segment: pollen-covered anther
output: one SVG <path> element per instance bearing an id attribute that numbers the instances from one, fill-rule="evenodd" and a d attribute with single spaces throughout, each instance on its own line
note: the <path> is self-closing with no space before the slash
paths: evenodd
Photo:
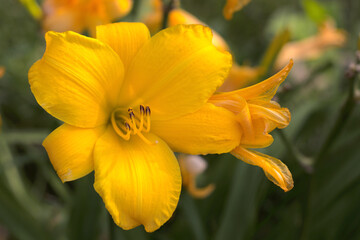
<path id="1" fill-rule="evenodd" d="M 117 134 L 125 140 L 129 140 L 131 135 L 135 135 L 139 136 L 142 140 L 148 144 L 155 144 L 158 142 L 152 142 L 147 139 L 141 132 L 150 132 L 150 124 L 151 120 L 150 118 L 151 112 L 150 107 L 141 105 L 139 107 L 139 112 L 134 112 L 133 108 L 129 107 L 127 110 L 127 112 L 120 108 L 114 110 L 111 116 L 111 122 L 114 129 Z"/>

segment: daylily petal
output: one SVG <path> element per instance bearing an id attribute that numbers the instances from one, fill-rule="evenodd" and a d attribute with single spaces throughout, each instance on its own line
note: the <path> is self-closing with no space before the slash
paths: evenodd
<path id="1" fill-rule="evenodd" d="M 55 130 L 44 140 L 43 145 L 47 152 L 51 162 L 58 175 L 63 182 L 75 180 L 84 176 L 93 171 L 93 149 L 97 140 L 105 130 L 105 126 L 89 129 L 78 128 L 67 124 L 64 124 Z"/>
<path id="2" fill-rule="evenodd" d="M 97 40 L 79 35 L 73 32 L 60 33 L 48 32 L 46 36 L 47 47 L 43 57 L 32 66 L 29 72 L 29 80 L 32 91 L 38 103 L 49 113 L 55 117 L 65 122 L 74 126 L 87 128 L 103 125 L 109 119 L 109 113 L 115 105 L 121 84 L 122 84 L 124 72 L 123 65 L 118 55 L 107 45 Z"/>
<path id="3" fill-rule="evenodd" d="M 168 22 L 168 26 L 175 26 L 179 24 L 196 24 L 207 25 L 191 14 L 182 9 L 178 8 L 178 9 L 171 10 L 169 13 Z M 225 41 L 217 32 L 213 31 L 213 37 L 212 42 L 219 50 L 228 51 L 229 51 L 229 47 Z"/>
<path id="4" fill-rule="evenodd" d="M 273 142 L 274 141 L 273 137 L 269 134 L 268 133 L 266 124 L 264 120 L 262 119 L 253 119 L 251 122 L 251 133 L 250 131 L 244 132 L 244 133 L 241 139 L 241 143 L 240 145 L 247 148 L 264 148 L 270 146 Z M 250 134 L 246 133 L 250 132 Z"/>
<path id="5" fill-rule="evenodd" d="M 249 164 L 261 167 L 264 171 L 267 178 L 275 184 L 282 188 L 284 191 L 288 191 L 292 189 L 294 184 L 291 173 L 285 164 L 279 160 L 270 156 L 261 153 L 246 149 L 240 146 L 231 152 L 234 156 L 243 161 Z"/>
<path id="6" fill-rule="evenodd" d="M 115 52 L 119 55 L 124 65 L 126 70 L 130 64 L 140 48 L 150 39 L 150 35 L 149 31 L 146 26 L 142 23 L 115 23 L 96 27 L 96 38 L 112 47 Z"/>
<path id="7" fill-rule="evenodd" d="M 255 100 L 270 101 L 275 94 L 280 84 L 285 80 L 291 69 L 293 65 L 293 61 L 291 59 L 287 66 L 286 66 L 280 71 L 271 77 L 257 84 L 244 88 L 234 91 L 217 94 L 212 97 L 214 99 L 223 98 L 228 98 L 232 95 L 238 95 L 242 97 L 247 100 Z"/>
<path id="8" fill-rule="evenodd" d="M 252 118 L 255 119 L 261 118 L 270 123 L 273 125 L 272 127 L 267 129 L 267 133 L 268 132 L 272 131 L 275 127 L 280 128 L 284 128 L 289 125 L 291 118 L 290 111 L 286 108 L 282 108 L 275 102 L 270 102 L 256 101 L 258 102 L 253 102 L 249 104 L 249 108 Z"/>
<path id="9" fill-rule="evenodd" d="M 238 145 L 239 145 L 242 133 L 242 129 L 235 119 L 235 115 L 229 111 L 223 108 L 212 105 L 214 104 L 206 103 L 201 109 L 193 113 L 175 119 L 162 121 L 152 121 L 151 131 L 164 139 L 175 152 L 181 152 L 194 155 L 203 154 L 212 154 L 229 152 Z"/>
<path id="10" fill-rule="evenodd" d="M 165 29 L 157 34 L 141 48 L 132 63 L 127 74 L 126 79 L 122 88 L 119 101 L 134 106 L 141 104 L 150 106 L 152 113 L 152 120 L 166 120 L 181 116 L 198 110 L 221 84 L 227 75 L 232 63 L 231 57 L 230 53 L 218 51 L 212 44 L 212 34 L 210 29 L 201 25 L 177 25 L 177 26 Z"/>
<path id="11" fill-rule="evenodd" d="M 129 141 L 124 141 L 114 132 L 112 128 L 108 128 L 105 134 L 96 143 L 94 155 L 95 161 L 95 182 L 94 186 L 96 190 L 102 197 L 108 210 L 117 224 L 124 229 L 131 229 L 143 223 L 146 231 L 151 232 L 156 230 L 170 218 L 174 211 L 177 205 L 181 188 L 181 175 L 178 163 L 173 153 L 163 140 L 151 134 L 144 136 L 153 142 L 157 141 L 157 144 L 151 145 L 147 144 L 137 136 L 132 136 Z"/>

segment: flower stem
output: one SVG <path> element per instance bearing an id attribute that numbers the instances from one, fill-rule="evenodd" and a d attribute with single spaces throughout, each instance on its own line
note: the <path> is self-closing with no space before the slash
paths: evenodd
<path id="1" fill-rule="evenodd" d="M 348 70 L 345 76 L 349 82 L 348 91 L 348 96 L 340 110 L 339 114 L 333 126 L 319 152 L 315 159 L 314 166 L 315 171 L 319 170 L 319 168 L 324 160 L 324 157 L 328 151 L 334 143 L 343 128 L 345 124 L 352 112 L 354 108 L 356 103 L 355 86 L 356 80 L 360 72 L 359 65 L 360 67 L 360 36 L 359 38 L 358 50 L 356 53 L 356 63 L 350 65 Z M 310 227 L 312 197 L 314 190 L 314 175 L 310 175 L 306 180 L 306 186 L 304 196 L 306 196 L 303 207 L 303 218 L 301 228 L 301 235 L 300 239 L 308 239 L 309 231 L 309 225 Z"/>
<path id="2" fill-rule="evenodd" d="M 167 25 L 168 21 L 169 14 L 171 10 L 173 10 L 175 2 L 175 0 L 171 0 L 167 3 L 169 4 L 165 4 L 166 1 L 163 0 L 163 14 L 162 29 L 164 29 L 168 27 Z"/>
<path id="3" fill-rule="evenodd" d="M 19 0 L 21 3 L 28 11 L 34 19 L 39 20 L 41 19 L 43 14 L 41 8 L 35 0 Z"/>
<path id="4" fill-rule="evenodd" d="M 340 110 L 339 114 L 333 126 L 319 152 L 315 159 L 315 168 L 321 165 L 325 158 L 324 157 L 325 155 L 332 146 L 340 133 L 349 117 L 353 111 L 356 104 L 355 89 L 355 84 L 359 73 L 360 55 L 360 49 L 356 53 L 356 63 L 350 65 L 348 70 L 345 76 L 347 78 L 349 86 L 348 87 L 348 93 L 347 98 L 344 103 Z"/>

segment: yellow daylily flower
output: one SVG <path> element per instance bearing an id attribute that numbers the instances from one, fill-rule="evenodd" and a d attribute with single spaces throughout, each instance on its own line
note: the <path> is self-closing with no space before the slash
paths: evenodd
<path id="1" fill-rule="evenodd" d="M 323 24 L 319 26 L 317 34 L 308 38 L 299 41 L 295 41 L 287 43 L 282 49 L 279 54 L 275 63 L 275 67 L 280 67 L 284 65 L 291 56 L 296 61 L 300 61 L 314 59 L 320 57 L 324 52 L 332 47 L 339 47 L 343 46 L 346 41 L 346 35 L 344 30 L 338 29 L 335 26 L 334 22 L 331 20 L 326 20 Z"/>
<path id="2" fill-rule="evenodd" d="M 279 72 L 273 76 L 255 85 L 230 92 L 216 94 L 211 97 L 208 102 L 220 107 L 227 109 L 235 114 L 238 122 L 242 128 L 242 136 L 240 145 L 231 151 L 232 154 L 246 163 L 258 166 L 262 168 L 269 179 L 285 191 L 290 191 L 293 187 L 293 181 L 292 176 L 286 165 L 279 160 L 270 156 L 249 149 L 258 148 L 263 148 L 272 144 L 273 138 L 269 133 L 276 128 L 284 128 L 289 124 L 291 117 L 288 108 L 281 108 L 279 104 L 271 100 L 275 94 L 279 86 L 287 76 L 293 65 L 292 59 L 289 64 Z"/>
<path id="3" fill-rule="evenodd" d="M 146 231 L 151 232 L 157 229 L 170 218 L 177 205 L 181 188 L 181 175 L 179 165 L 173 151 L 191 154 L 225 153 L 235 149 L 240 143 L 242 131 L 233 112 L 207 102 L 226 77 L 233 61 L 229 53 L 220 51 L 212 45 L 212 34 L 209 28 L 199 25 L 179 25 L 163 30 L 151 38 L 147 27 L 140 23 L 117 23 L 97 27 L 96 39 L 85 37 L 73 32 L 58 33 L 50 32 L 45 35 L 47 46 L 43 57 L 33 65 L 29 71 L 29 80 L 32 91 L 38 103 L 49 113 L 65 123 L 54 131 L 44 140 L 43 144 L 56 171 L 63 182 L 77 179 L 95 170 L 95 179 L 94 188 L 99 193 L 116 224 L 125 229 L 130 229 L 143 224 Z"/>
<path id="4" fill-rule="evenodd" d="M 87 29 L 93 37 L 95 34 L 95 29 L 97 25 L 110 23 L 115 19 L 123 17 L 129 13 L 132 8 L 133 0 L 45 0 L 43 3 L 43 13 L 44 11 L 43 27 L 45 31 L 53 30 L 52 31 L 62 32 L 71 30 L 80 33 Z"/>
<path id="5" fill-rule="evenodd" d="M 191 195 L 196 198 L 204 198 L 208 196 L 212 193 L 215 188 L 214 184 L 210 184 L 202 188 L 198 188 L 196 185 L 196 177 L 201 174 L 205 171 L 207 167 L 207 163 L 202 157 L 195 155 L 189 155 L 181 154 L 178 158 L 181 171 L 182 178 L 183 184 Z"/>
<path id="6" fill-rule="evenodd" d="M 241 10 L 241 9 L 249 3 L 250 3 L 251 0 L 227 0 L 226 4 L 223 10 L 223 14 L 225 18 L 225 19 L 230 20 L 232 19 L 234 12 Z"/>

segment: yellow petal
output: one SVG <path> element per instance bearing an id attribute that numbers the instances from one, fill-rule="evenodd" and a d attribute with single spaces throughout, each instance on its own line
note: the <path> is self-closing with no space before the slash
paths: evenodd
<path id="1" fill-rule="evenodd" d="M 273 137 L 269 134 L 268 134 L 266 122 L 262 119 L 253 119 L 251 122 L 251 130 L 250 134 L 248 134 L 244 133 L 241 139 L 241 146 L 248 148 L 264 148 L 270 146 L 273 142 L 274 141 Z"/>
<path id="2" fill-rule="evenodd" d="M 223 14 L 225 18 L 225 19 L 229 20 L 232 19 L 233 13 L 240 10 L 250 2 L 252 0 L 227 0 L 226 4 L 223 10 Z"/>
<path id="3" fill-rule="evenodd" d="M 101 196 L 108 210 L 117 224 L 124 229 L 130 229 L 142 224 L 148 232 L 155 231 L 171 217 L 177 205 L 181 188 L 181 175 L 178 163 L 173 153 L 167 145 L 159 138 L 151 134 L 147 134 L 146 137 L 153 142 L 158 141 L 156 145 L 148 145 L 137 136 L 132 136 L 129 141 L 124 141 L 116 135 L 112 128 L 108 128 L 105 134 L 100 138 L 96 144 L 94 155 L 95 159 L 95 182 L 94 186 L 96 190 Z"/>
<path id="4" fill-rule="evenodd" d="M 234 156 L 243 161 L 249 164 L 261 167 L 264 171 L 267 178 L 275 184 L 282 188 L 284 191 L 288 191 L 292 189 L 294 184 L 291 173 L 285 164 L 279 160 L 270 156 L 261 153 L 246 149 L 240 146 L 231 152 Z"/>
<path id="5" fill-rule="evenodd" d="M 229 152 L 237 146 L 240 142 L 242 131 L 240 126 L 237 122 L 233 113 L 221 107 L 217 107 L 212 104 L 207 103 L 199 110 L 194 113 L 183 116 L 175 119 L 163 121 L 152 121 L 151 131 L 153 132 L 165 140 L 174 151 L 186 153 L 194 155 L 203 154 L 212 154 Z"/>
<path id="6" fill-rule="evenodd" d="M 170 11 L 168 19 L 168 26 L 175 26 L 179 24 L 196 24 L 207 25 L 191 14 L 182 9 L 178 8 L 180 9 L 175 9 L 171 11 Z M 229 47 L 225 41 L 216 31 L 212 31 L 213 33 L 213 37 L 212 42 L 219 50 L 228 51 L 229 51 Z"/>
<path id="7" fill-rule="evenodd" d="M 165 120 L 181 116 L 185 114 L 193 112 L 199 109 L 222 83 L 227 75 L 232 63 L 231 57 L 230 53 L 218 51 L 211 43 L 212 38 L 212 34 L 209 28 L 199 25 L 177 25 L 177 26 L 165 29 L 157 34 L 140 49 L 129 69 L 121 92 L 119 101 L 123 104 L 131 106 L 136 106 L 141 104 L 150 106 L 153 120 Z"/>
<path id="8" fill-rule="evenodd" d="M 96 29 L 96 38 L 101 41 L 108 44 L 120 57 L 124 65 L 126 70 L 130 64 L 140 48 L 149 40 L 150 36 L 149 30 L 147 28 L 143 23 L 130 23 L 120 22 L 122 23 L 117 23 L 99 26 Z"/>
<path id="9" fill-rule="evenodd" d="M 29 72 L 29 80 L 32 91 L 38 103 L 49 113 L 58 119 L 74 126 L 86 128 L 100 126 L 107 122 L 109 116 L 109 112 L 114 108 L 123 79 L 124 72 L 123 65 L 118 55 L 107 45 L 97 40 L 85 37 L 72 32 L 61 33 L 49 32 L 46 35 L 47 48 L 42 59 L 36 62 L 31 68 Z"/>
<path id="10" fill-rule="evenodd" d="M 271 77 L 257 84 L 244 88 L 237 90 L 238 91 L 227 92 L 215 95 L 211 98 L 228 98 L 232 95 L 238 95 L 242 97 L 247 100 L 255 100 L 270 101 L 275 94 L 279 86 L 285 79 L 289 73 L 293 65 L 293 61 L 291 59 L 287 66 L 286 66 L 280 71 Z"/>
<path id="11" fill-rule="evenodd" d="M 286 108 L 281 108 L 276 102 L 272 102 L 257 101 L 251 103 L 253 104 L 249 104 L 249 108 L 251 115 L 253 119 L 263 119 L 270 124 L 271 123 L 266 130 L 269 132 L 273 130 L 276 127 L 281 129 L 286 127 L 290 124 L 291 116 L 289 110 Z"/>
<path id="12" fill-rule="evenodd" d="M 105 126 L 97 127 L 99 128 L 87 129 L 78 128 L 67 124 L 64 124 L 55 130 L 44 140 L 43 145 L 47 152 L 51 162 L 58 175 L 63 182 L 75 180 L 84 176 L 93 171 L 93 149 L 97 140 L 105 130 Z"/>

